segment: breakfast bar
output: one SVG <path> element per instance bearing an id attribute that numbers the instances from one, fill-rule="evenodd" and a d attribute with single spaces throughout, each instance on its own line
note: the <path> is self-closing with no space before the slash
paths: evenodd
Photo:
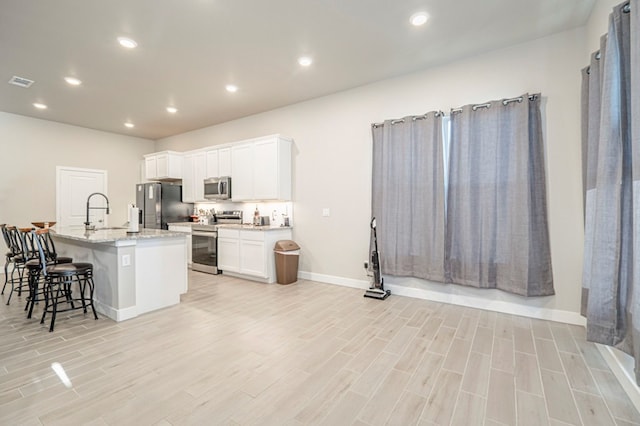
<path id="1" fill-rule="evenodd" d="M 183 233 L 151 229 L 142 229 L 137 233 L 127 233 L 126 228 L 108 228 L 93 230 L 70 228 L 61 228 L 51 233 L 59 254 L 72 257 L 77 262 L 89 262 L 94 265 L 95 303 L 99 312 L 116 321 L 123 321 L 145 313 L 180 303 L 180 295 L 187 292 L 186 238 Z"/>

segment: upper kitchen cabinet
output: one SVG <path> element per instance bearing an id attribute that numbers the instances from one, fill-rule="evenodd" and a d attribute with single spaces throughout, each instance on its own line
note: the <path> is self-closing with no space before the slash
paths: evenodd
<path id="1" fill-rule="evenodd" d="M 287 201 L 291 200 L 291 154 L 292 140 L 277 135 L 255 139 L 250 142 L 232 146 L 231 151 L 232 201 L 272 200 Z"/>
<path id="2" fill-rule="evenodd" d="M 231 148 L 227 147 L 228 148 L 210 149 L 206 151 L 206 178 L 227 176 L 231 176 Z"/>
<path id="3" fill-rule="evenodd" d="M 178 180 L 182 179 L 182 154 L 174 151 L 165 151 L 157 153 L 144 155 L 145 161 L 145 178 L 148 180 Z"/>
<path id="4" fill-rule="evenodd" d="M 197 151 L 193 152 L 186 152 L 184 155 L 184 170 L 182 182 L 182 201 L 192 203 L 206 201 L 204 198 L 204 179 L 208 176 L 205 176 L 207 172 L 206 167 L 207 153 L 202 151 Z"/>

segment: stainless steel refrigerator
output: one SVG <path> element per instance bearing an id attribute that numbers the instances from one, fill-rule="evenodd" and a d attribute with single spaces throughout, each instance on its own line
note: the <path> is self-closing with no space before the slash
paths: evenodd
<path id="1" fill-rule="evenodd" d="M 145 183 L 136 185 L 136 207 L 140 208 L 139 221 L 141 227 L 152 229 L 168 229 L 168 223 L 177 222 L 188 222 L 194 207 L 194 203 L 182 203 L 182 186 L 178 184 L 168 183 Z"/>

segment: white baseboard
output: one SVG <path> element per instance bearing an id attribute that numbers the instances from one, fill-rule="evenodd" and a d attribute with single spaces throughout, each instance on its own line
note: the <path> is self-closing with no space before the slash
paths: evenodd
<path id="1" fill-rule="evenodd" d="M 315 273 L 302 271 L 299 271 L 298 278 L 313 281 L 325 283 L 366 290 L 369 286 L 369 281 L 352 279 L 329 275 Z"/>
<path id="2" fill-rule="evenodd" d="M 640 411 L 640 388 L 636 383 L 633 371 L 633 359 L 628 355 L 612 347 L 599 344 L 595 345 L 627 394 L 637 410 Z"/>
<path id="3" fill-rule="evenodd" d="M 385 283 L 385 289 L 391 290 L 392 295 L 397 295 L 463 306 L 504 313 L 583 326 L 586 326 L 586 319 L 576 312 L 526 305 L 509 301 L 491 299 L 473 295 L 464 295 L 451 292 L 441 292 L 423 288 L 412 287 L 389 283 L 387 279 Z M 367 280 L 359 280 L 303 271 L 299 271 L 298 278 L 354 288 L 367 289 L 370 285 Z"/>
<path id="4" fill-rule="evenodd" d="M 138 316 L 137 309 L 136 307 L 133 307 L 121 309 L 116 309 L 110 306 L 103 304 L 98 301 L 94 300 L 94 304 L 98 313 L 106 316 L 114 321 L 118 322 L 130 319 Z"/>

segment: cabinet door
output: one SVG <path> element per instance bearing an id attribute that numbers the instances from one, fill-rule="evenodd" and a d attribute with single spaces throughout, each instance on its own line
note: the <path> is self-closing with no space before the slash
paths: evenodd
<path id="1" fill-rule="evenodd" d="M 145 178 L 148 180 L 156 179 L 157 177 L 156 157 L 155 156 L 151 156 L 149 157 L 145 157 Z"/>
<path id="2" fill-rule="evenodd" d="M 169 177 L 169 161 L 168 154 L 160 154 L 156 156 L 156 162 L 157 178 L 164 178 Z"/>
<path id="3" fill-rule="evenodd" d="M 240 272 L 244 274 L 255 276 L 263 278 L 267 278 L 264 242 L 260 241 L 246 240 L 240 240 Z"/>
<path id="4" fill-rule="evenodd" d="M 218 176 L 232 176 L 231 148 L 222 148 L 218 150 Z"/>
<path id="5" fill-rule="evenodd" d="M 206 152 L 206 173 L 205 178 L 217 177 L 221 176 L 219 173 L 219 159 L 218 150 L 211 150 Z"/>
<path id="6" fill-rule="evenodd" d="M 204 197 L 204 182 L 206 171 L 206 154 L 203 152 L 194 154 L 193 160 L 194 192 L 195 201 L 206 201 Z"/>
<path id="7" fill-rule="evenodd" d="M 253 143 L 232 148 L 231 153 L 232 175 L 231 189 L 233 201 L 251 200 L 255 199 L 253 195 Z"/>
<path id="8" fill-rule="evenodd" d="M 218 238 L 218 268 L 222 270 L 222 271 L 239 272 L 240 268 L 239 240 L 232 238 Z"/>
<path id="9" fill-rule="evenodd" d="M 192 203 L 196 201 L 195 196 L 195 184 L 194 161 L 194 155 L 190 154 L 189 155 L 185 155 L 183 159 L 184 163 L 183 169 L 182 188 L 182 201 L 185 202 Z"/>
<path id="10" fill-rule="evenodd" d="M 278 143 L 277 139 L 273 138 L 268 140 L 256 142 L 254 148 L 254 198 L 258 200 L 271 200 L 279 198 L 279 179 L 278 172 L 279 168 Z"/>

